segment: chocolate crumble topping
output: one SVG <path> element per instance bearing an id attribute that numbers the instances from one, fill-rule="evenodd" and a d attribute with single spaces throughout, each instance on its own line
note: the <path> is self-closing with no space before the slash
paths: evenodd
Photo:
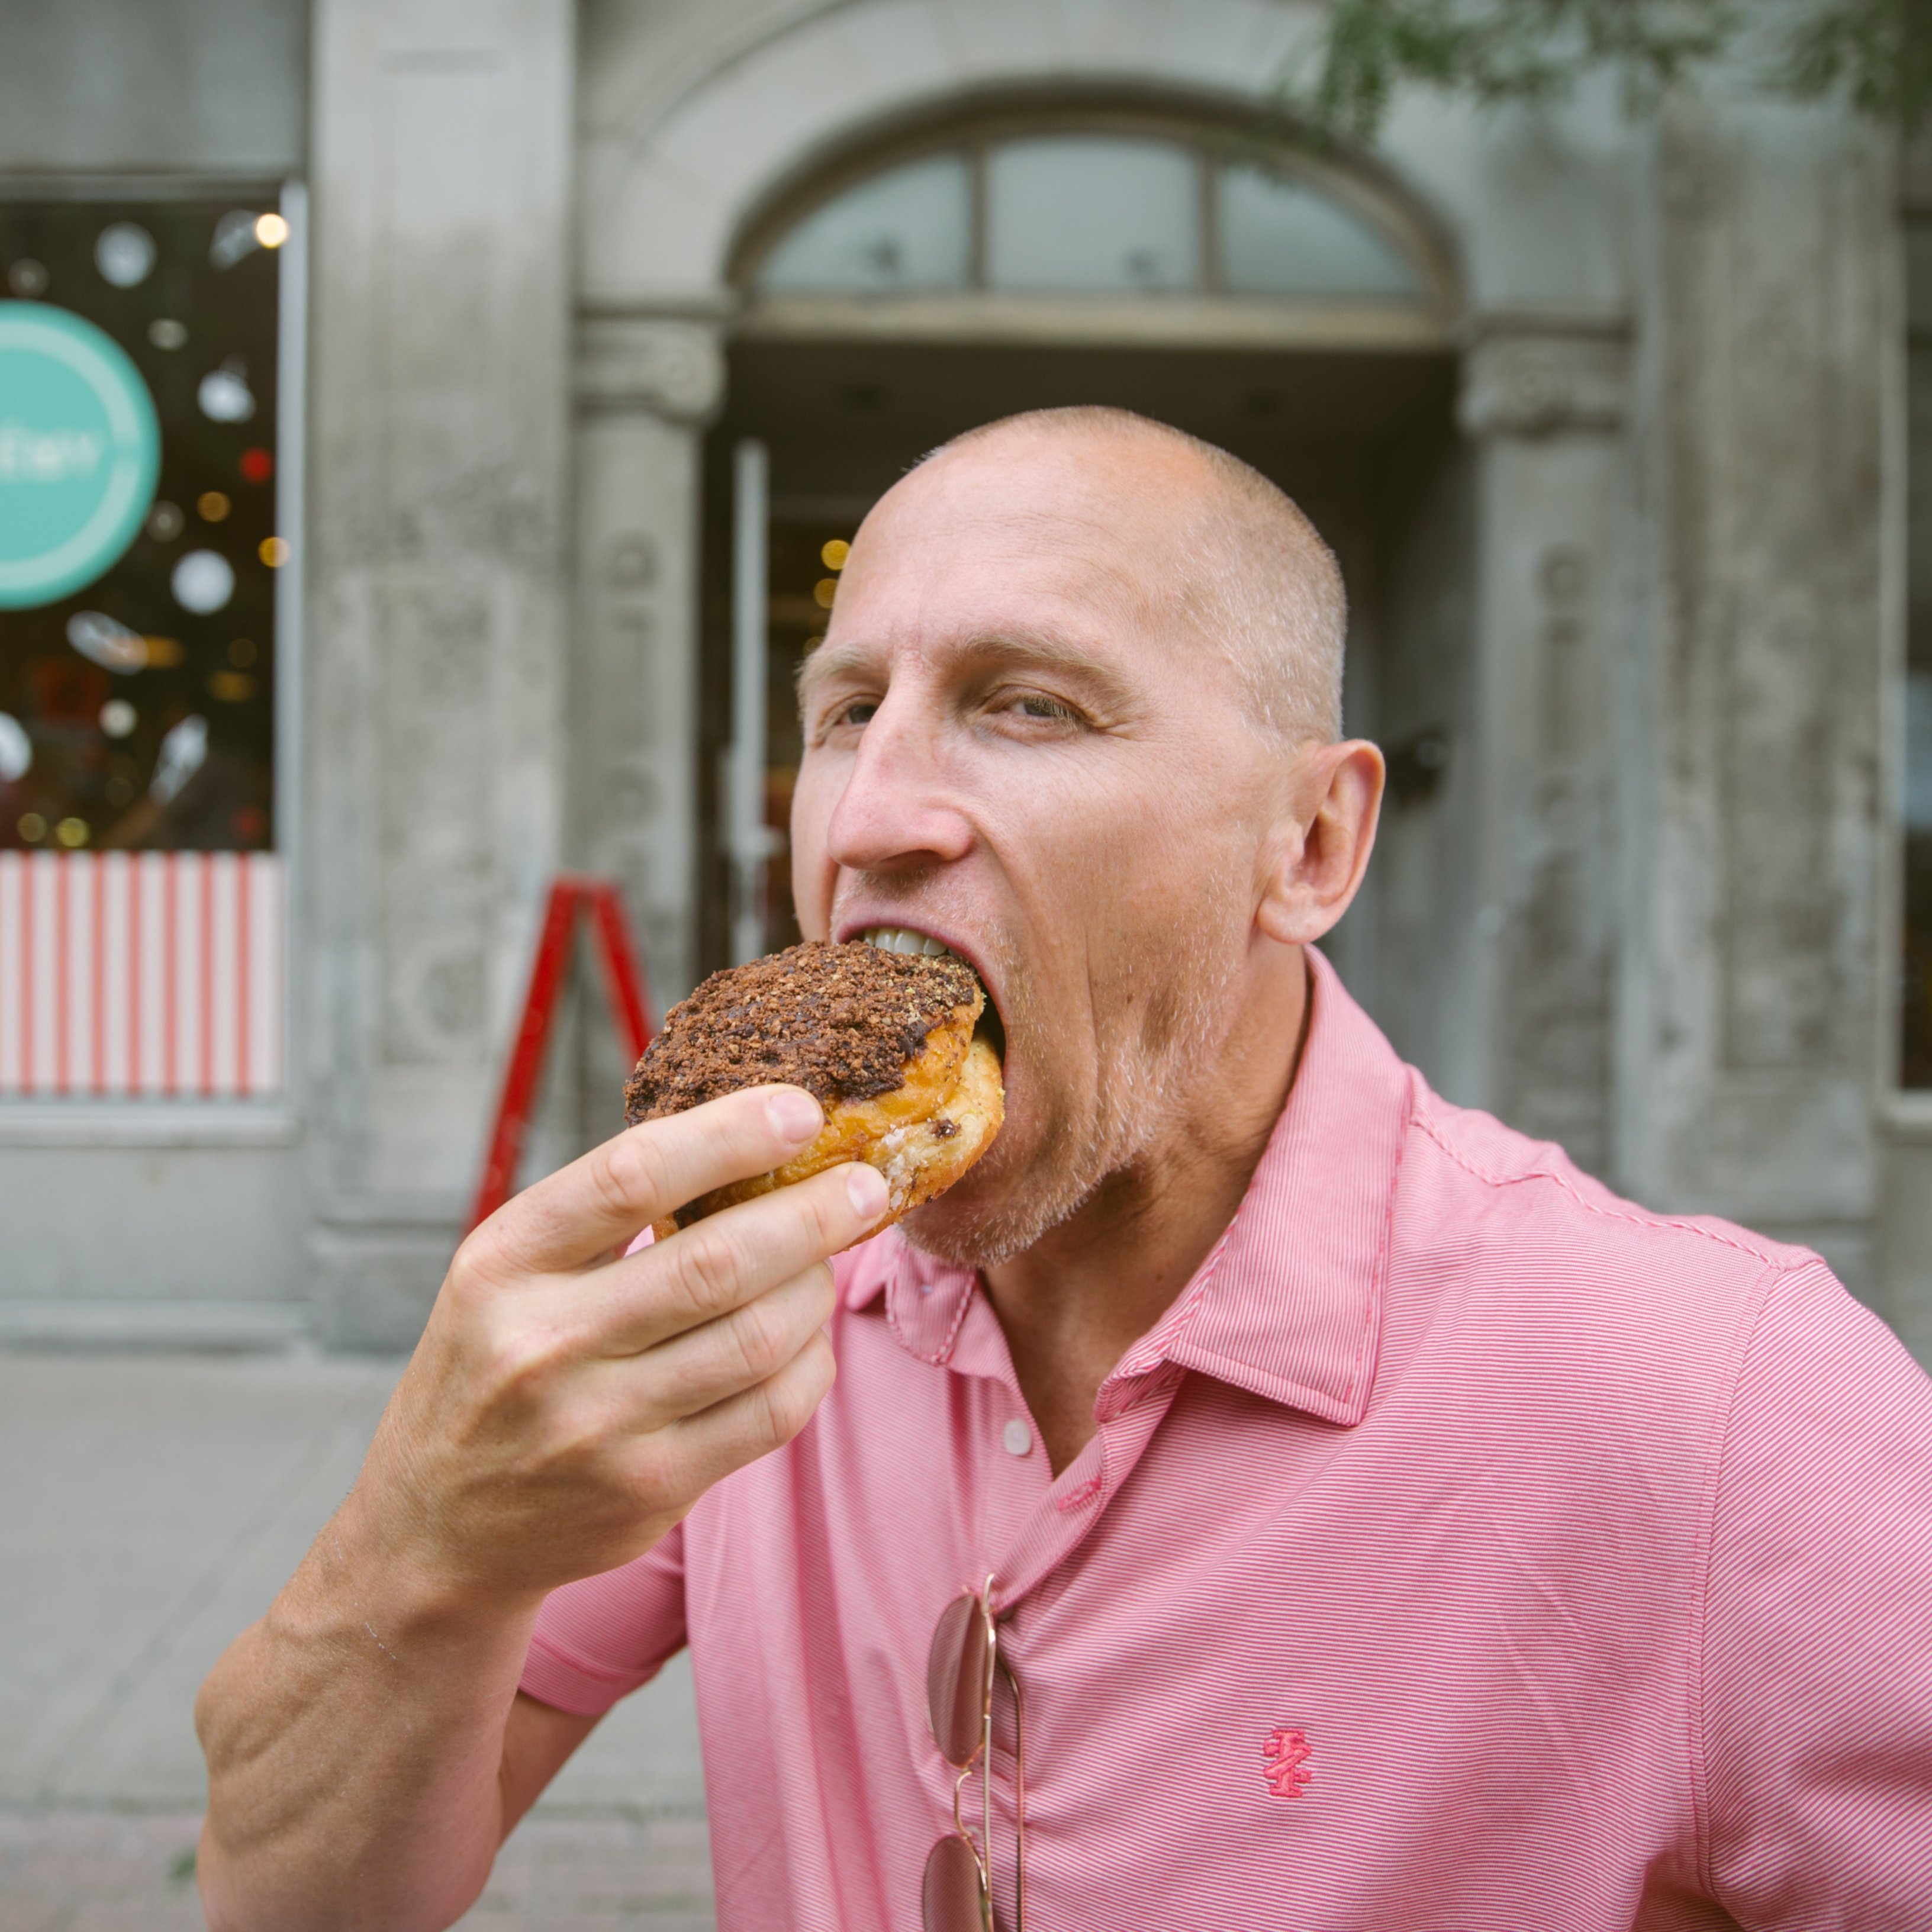
<path id="1" fill-rule="evenodd" d="M 905 1064 L 923 1052 L 929 1032 L 975 1002 L 979 982 L 970 967 L 954 957 L 897 955 L 860 942 L 840 944 L 813 941 L 712 976 L 670 1011 L 626 1087 L 627 1124 L 673 1114 L 745 1087 L 777 1081 L 802 1086 L 823 1103 L 872 1098 L 900 1085 Z"/>

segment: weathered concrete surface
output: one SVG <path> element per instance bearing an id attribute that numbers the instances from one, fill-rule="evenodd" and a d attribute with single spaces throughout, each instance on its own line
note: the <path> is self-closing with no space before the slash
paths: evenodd
<path id="1" fill-rule="evenodd" d="M 212 171 L 275 176 L 299 172 L 304 152 L 308 8 L 304 0 L 0 0 L 0 168 L 28 170 Z"/>
<path id="2" fill-rule="evenodd" d="M 1648 209 L 1638 425 L 1648 592 L 1655 599 L 1646 712 L 1623 747 L 1641 802 L 1627 821 L 1641 830 L 1627 861 L 1621 1164 L 1643 1198 L 1669 1208 L 1716 1211 L 1821 1245 L 1856 1287 L 1867 1286 L 1874 1176 L 1876 898 L 1880 863 L 1879 701 L 1882 652 L 1882 378 L 1900 322 L 1894 303 L 1896 229 L 1881 144 L 1832 115 L 1761 105 L 1666 116 L 1659 127 Z"/>
<path id="3" fill-rule="evenodd" d="M 194 1691 L 223 1647 L 264 1609 L 352 1482 L 399 1364 L 282 1358 L 100 1357 L 0 1352 L 0 1463 L 10 1477 L 0 1503 L 0 1923 L 10 1932 L 198 1924 L 190 1900 L 167 1874 L 193 1837 L 206 1786 L 190 1716 Z M 616 1923 L 625 1900 L 641 1900 L 642 1923 L 682 1928 L 709 1922 L 701 1773 L 689 1672 L 680 1662 L 601 1724 L 510 1848 L 475 1922 L 502 1929 Z"/>
<path id="4" fill-rule="evenodd" d="M 568 0 L 531 0 L 515 7 L 453 8 L 425 0 L 317 0 L 315 12 L 311 512 L 308 545 L 308 868 L 304 914 L 314 951 L 308 1068 L 315 1098 L 316 1275 L 321 1330 L 351 1346 L 407 1346 L 421 1328 L 474 1176 L 544 883 L 560 856 L 566 659 L 565 512 L 568 495 L 570 218 L 574 10 Z"/>

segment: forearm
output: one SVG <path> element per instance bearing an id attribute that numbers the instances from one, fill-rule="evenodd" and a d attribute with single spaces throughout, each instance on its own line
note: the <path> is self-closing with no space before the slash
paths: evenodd
<path id="1" fill-rule="evenodd" d="M 208 1679 L 196 1715 L 210 1768 L 209 1805 L 199 1868 L 203 1895 L 214 1932 L 340 1932 L 343 1928 L 380 1927 L 386 1932 L 440 1932 L 481 1892 L 501 1834 L 499 1780 L 504 1732 L 539 1598 L 462 1606 L 440 1600 L 381 1550 L 352 1497 L 325 1531 L 266 1618 L 238 1638 Z"/>

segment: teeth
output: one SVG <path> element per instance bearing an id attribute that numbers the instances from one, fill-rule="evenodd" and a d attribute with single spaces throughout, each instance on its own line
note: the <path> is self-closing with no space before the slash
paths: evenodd
<path id="1" fill-rule="evenodd" d="M 959 956 L 938 938 L 906 928 L 880 926 L 866 930 L 861 936 L 864 943 L 889 952 L 918 956 Z"/>

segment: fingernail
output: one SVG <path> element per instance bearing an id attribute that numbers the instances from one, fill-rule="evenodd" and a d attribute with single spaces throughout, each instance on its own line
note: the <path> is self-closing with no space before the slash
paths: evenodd
<path id="1" fill-rule="evenodd" d="M 860 1162 L 848 1168 L 845 1180 L 848 1197 L 854 1212 L 868 1222 L 878 1218 L 886 1209 L 889 1191 L 884 1178 L 872 1167 Z"/>
<path id="2" fill-rule="evenodd" d="M 795 1089 L 782 1090 L 772 1096 L 768 1103 L 769 1117 L 776 1130 L 787 1138 L 802 1141 L 815 1134 L 823 1124 L 824 1114 L 817 1101 L 808 1094 Z"/>

